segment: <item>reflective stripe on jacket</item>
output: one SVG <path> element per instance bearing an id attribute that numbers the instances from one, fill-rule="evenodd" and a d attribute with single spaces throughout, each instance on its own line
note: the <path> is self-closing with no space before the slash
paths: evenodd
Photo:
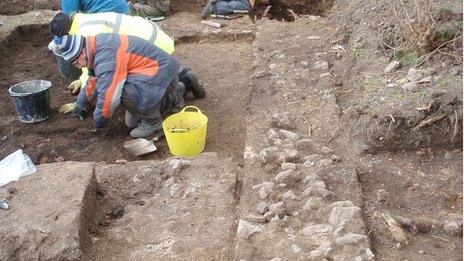
<path id="1" fill-rule="evenodd" d="M 137 87 L 131 90 L 130 97 L 141 111 L 147 110 L 162 100 L 168 85 L 178 77 L 179 63 L 177 59 L 146 41 L 142 39 L 132 36 L 113 34 L 97 34 L 99 35 L 86 37 L 86 47 L 89 69 L 93 69 L 96 78 L 91 78 L 88 85 L 80 92 L 77 101 L 77 107 L 86 111 L 90 101 L 96 101 L 96 107 L 93 114 L 95 126 L 100 127 L 111 117 L 120 102 L 122 91 L 126 82 Z"/>
<path id="2" fill-rule="evenodd" d="M 73 19 L 69 33 L 71 35 L 94 36 L 100 33 L 115 33 L 135 36 L 147 40 L 171 55 L 175 51 L 174 40 L 170 37 L 156 24 L 141 17 L 114 13 L 115 12 L 106 12 L 108 13 L 87 14 L 77 13 L 73 15 Z M 80 77 L 81 83 L 86 84 L 88 80 L 88 73 L 86 69 L 83 69 L 83 73 Z"/>

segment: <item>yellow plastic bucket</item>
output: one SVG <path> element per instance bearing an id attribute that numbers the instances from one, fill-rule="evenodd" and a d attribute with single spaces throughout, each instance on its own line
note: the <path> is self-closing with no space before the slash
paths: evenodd
<path id="1" fill-rule="evenodd" d="M 163 128 L 170 152 L 176 156 L 195 156 L 199 154 L 204 150 L 206 137 L 208 120 L 207 116 L 202 113 L 199 108 L 192 106 L 187 106 L 181 111 L 168 117 L 163 123 Z"/>

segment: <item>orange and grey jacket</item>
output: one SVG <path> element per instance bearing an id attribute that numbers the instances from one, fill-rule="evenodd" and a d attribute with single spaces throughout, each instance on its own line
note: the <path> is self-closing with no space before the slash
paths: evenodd
<path id="1" fill-rule="evenodd" d="M 95 109 L 93 115 L 95 127 L 102 127 L 111 116 L 120 103 L 122 91 L 126 84 L 136 87 L 125 90 L 141 112 L 150 109 L 162 99 L 169 84 L 178 77 L 179 65 L 177 59 L 145 40 L 132 36 L 113 34 L 97 34 L 99 35 L 86 37 L 87 66 L 94 76 L 90 77 L 88 83 L 80 93 L 77 99 L 77 108 L 84 111 L 88 109 L 90 104 L 95 104 Z"/>

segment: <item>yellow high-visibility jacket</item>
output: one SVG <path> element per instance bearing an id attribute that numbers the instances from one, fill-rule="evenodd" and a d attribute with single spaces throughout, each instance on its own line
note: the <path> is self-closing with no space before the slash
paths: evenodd
<path id="1" fill-rule="evenodd" d="M 174 40 L 170 37 L 155 23 L 141 17 L 121 14 L 110 12 L 105 13 L 100 13 L 88 14 L 78 13 L 74 14 L 69 34 L 72 35 L 93 36 L 102 33 L 114 33 L 135 36 L 146 40 L 150 42 L 167 53 L 171 54 L 175 51 Z M 84 68 L 80 80 L 84 85 L 88 79 L 88 73 L 86 68 Z"/>

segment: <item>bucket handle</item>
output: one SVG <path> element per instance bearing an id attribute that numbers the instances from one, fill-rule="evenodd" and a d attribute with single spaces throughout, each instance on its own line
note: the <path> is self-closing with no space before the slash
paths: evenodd
<path id="1" fill-rule="evenodd" d="M 187 106 L 183 108 L 181 112 L 194 112 L 202 114 L 201 110 L 198 107 L 194 106 Z"/>

